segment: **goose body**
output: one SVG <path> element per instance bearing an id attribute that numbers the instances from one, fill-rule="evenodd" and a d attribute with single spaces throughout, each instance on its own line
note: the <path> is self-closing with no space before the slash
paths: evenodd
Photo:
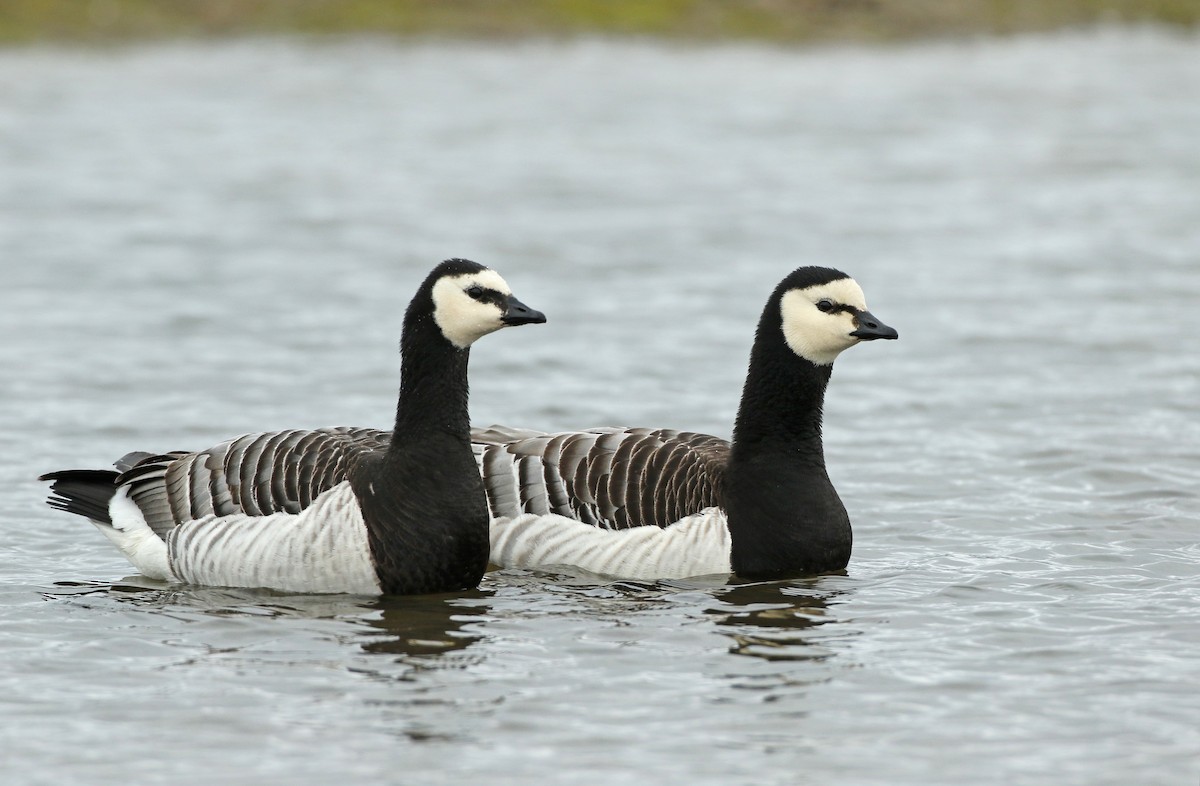
<path id="1" fill-rule="evenodd" d="M 847 274 L 826 268 L 797 269 L 779 284 L 766 304 L 756 333 L 732 442 L 708 435 L 650 428 L 604 428 L 553 434 L 494 426 L 473 431 L 476 457 L 487 493 L 491 517 L 491 563 L 502 567 L 573 566 L 601 574 L 640 579 L 674 578 L 731 572 L 747 578 L 777 578 L 841 570 L 848 563 L 852 542 L 850 519 L 826 472 L 821 432 L 823 399 L 835 357 L 859 341 L 897 338 L 897 333 L 868 312 L 861 289 Z"/>
<path id="2" fill-rule="evenodd" d="M 151 578 L 213 586 L 261 587 L 294 592 L 392 594 L 446 591 L 476 586 L 487 566 L 489 512 L 470 444 L 467 375 L 469 348 L 478 338 L 504 326 L 544 322 L 544 316 L 518 301 L 499 274 L 471 261 L 454 259 L 442 263 L 425 279 L 406 312 L 401 343 L 402 371 L 394 432 L 356 428 L 279 431 L 242 435 L 203 451 L 161 454 L 131 453 L 116 462 L 117 470 L 66 470 L 42 476 L 52 482 L 50 506 L 89 518 L 140 571 Z"/>

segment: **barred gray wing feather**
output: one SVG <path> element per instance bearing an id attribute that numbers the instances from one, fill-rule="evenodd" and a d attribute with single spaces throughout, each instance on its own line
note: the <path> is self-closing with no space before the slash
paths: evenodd
<path id="1" fill-rule="evenodd" d="M 611 428 L 553 434 L 493 426 L 473 432 L 476 454 L 494 518 L 514 517 L 525 513 L 562 515 L 604 529 L 625 529 L 643 526 L 665 527 L 685 517 L 721 503 L 722 480 L 729 452 L 729 442 L 707 435 L 663 429 Z"/>
<path id="2" fill-rule="evenodd" d="M 593 460 L 599 463 L 604 462 L 607 457 L 603 452 L 592 453 L 597 441 L 595 432 L 581 432 L 569 436 L 562 442 L 559 457 L 560 472 L 568 498 L 572 501 L 573 517 L 593 526 L 603 526 L 606 521 L 599 507 L 594 486 L 588 483 L 588 472 Z M 553 459 L 552 455 L 547 458 Z"/>
<path id="3" fill-rule="evenodd" d="M 117 479 L 118 485 L 128 486 L 129 494 L 155 532 L 162 537 L 179 524 L 209 516 L 247 515 L 266 516 L 276 513 L 298 513 L 308 507 L 316 497 L 345 480 L 351 464 L 358 455 L 387 447 L 391 432 L 359 428 L 332 428 L 316 430 L 293 430 L 247 434 L 195 453 L 178 452 L 141 457 Z"/>
<path id="4" fill-rule="evenodd" d="M 563 445 L 571 434 L 563 433 L 548 439 L 540 456 L 545 456 L 542 460 L 545 486 L 548 505 L 553 512 L 560 512 L 564 515 L 571 515 L 572 507 L 572 501 L 564 478 L 557 459 L 561 452 Z M 556 457 L 551 461 L 550 456 Z"/>
<path id="5" fill-rule="evenodd" d="M 539 455 L 530 455 L 518 464 L 519 488 L 520 498 L 524 500 L 523 509 L 528 512 L 543 515 L 550 513 L 549 501 L 544 481 L 546 468 Z"/>
<path id="6" fill-rule="evenodd" d="M 490 426 L 472 429 L 472 442 L 476 445 L 505 445 L 539 437 L 549 437 L 548 433 L 539 431 L 494 424 Z"/>
<path id="7" fill-rule="evenodd" d="M 118 468 L 127 467 L 118 480 L 129 487 L 129 496 L 142 512 L 147 521 L 153 528 L 155 522 L 170 522 L 174 520 L 169 496 L 163 492 L 167 469 L 173 461 L 185 458 L 188 454 L 179 452 L 158 455 L 143 455 L 139 458 L 132 459 L 134 454 L 130 454 L 115 463 Z M 160 535 L 164 534 L 165 529 L 155 528 L 155 532 Z"/>

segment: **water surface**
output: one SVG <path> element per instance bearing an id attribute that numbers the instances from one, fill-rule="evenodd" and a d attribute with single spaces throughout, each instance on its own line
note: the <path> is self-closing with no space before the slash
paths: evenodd
<path id="1" fill-rule="evenodd" d="M 1200 776 L 1200 362 L 1190 324 L 1200 308 L 1200 64 L 1197 38 L 1138 30 L 873 49 L 785 49 L 611 42 L 472 44 L 255 40 L 91 50 L 32 48 L 0 50 L 0 514 L 4 569 L 0 575 L 0 751 L 7 783 L 425 783 L 956 784 L 1195 784 Z M 457 254 L 492 264 L 550 323 L 484 338 L 472 354 L 473 420 L 543 428 L 655 424 L 729 435 L 757 314 L 774 284 L 797 265 L 826 264 L 851 272 L 901 341 L 858 346 L 838 360 L 826 408 L 827 461 L 856 526 L 856 552 L 846 575 L 733 587 L 708 579 L 645 584 L 520 570 L 492 573 L 474 593 L 379 600 L 160 586 L 139 577 L 91 526 L 44 507 L 41 471 L 106 465 L 127 450 L 199 449 L 238 432 L 301 426 L 389 425 L 397 383 L 399 318 L 410 294 L 436 260 Z"/>

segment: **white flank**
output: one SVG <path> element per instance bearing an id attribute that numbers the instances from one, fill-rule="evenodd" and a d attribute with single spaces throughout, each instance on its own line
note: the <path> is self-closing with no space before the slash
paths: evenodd
<path id="1" fill-rule="evenodd" d="M 144 576 L 159 580 L 174 580 L 169 563 L 166 543 L 150 528 L 139 508 L 128 496 L 128 488 L 120 488 L 110 501 L 109 514 L 112 524 L 92 522 L 126 557 Z"/>
<path id="2" fill-rule="evenodd" d="M 207 586 L 256 587 L 306 593 L 381 594 L 381 589 L 370 555 L 367 530 L 358 503 L 349 483 L 344 482 L 317 497 L 299 514 L 280 513 L 261 517 L 239 515 L 206 517 L 179 525 L 167 537 L 171 569 L 179 581 Z"/>
<path id="3" fill-rule="evenodd" d="M 691 577 L 731 572 L 731 547 L 725 513 L 716 507 L 705 509 L 663 528 L 645 526 L 622 530 L 605 530 L 559 515 L 524 514 L 513 518 L 494 519 L 491 524 L 491 562 L 502 567 L 533 567 L 572 566 L 602 575 L 643 580 Z"/>

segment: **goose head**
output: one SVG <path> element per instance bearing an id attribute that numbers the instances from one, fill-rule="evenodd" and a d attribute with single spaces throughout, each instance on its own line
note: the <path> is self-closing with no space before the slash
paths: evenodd
<path id="1" fill-rule="evenodd" d="M 854 280 L 841 271 L 818 267 L 802 267 L 790 274 L 777 288 L 782 331 L 786 343 L 794 353 L 818 366 L 829 366 L 842 351 L 862 341 L 899 338 L 897 331 L 883 323 L 868 310 L 862 289 Z"/>
<path id="2" fill-rule="evenodd" d="M 440 264 L 430 275 L 426 282 L 430 296 L 433 320 L 444 337 L 457 349 L 465 349 L 481 337 L 504 327 L 546 322 L 544 314 L 527 306 L 514 296 L 511 289 L 497 272 L 477 263 L 462 259 L 451 259 Z"/>

